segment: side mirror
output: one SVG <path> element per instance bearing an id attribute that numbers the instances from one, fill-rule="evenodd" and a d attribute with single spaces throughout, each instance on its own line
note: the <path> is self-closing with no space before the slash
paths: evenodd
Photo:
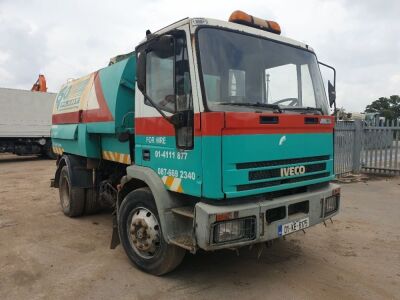
<path id="1" fill-rule="evenodd" d="M 155 54 L 157 56 L 160 58 L 166 58 L 170 57 L 174 55 L 174 37 L 171 35 L 163 35 L 151 42 L 150 43 L 149 47 Z"/>
<path id="2" fill-rule="evenodd" d="M 128 141 L 130 137 L 130 133 L 127 131 L 122 132 L 118 133 L 117 138 L 118 136 L 118 141 L 122 143 Z"/>
<path id="3" fill-rule="evenodd" d="M 144 92 L 145 91 L 146 83 L 146 52 L 143 50 L 139 52 L 138 51 L 137 58 L 136 75 L 137 85 L 140 91 Z"/>
<path id="4" fill-rule="evenodd" d="M 335 104 L 336 98 L 336 93 L 334 85 L 329 81 L 328 82 L 328 94 L 330 107 L 331 107 Z"/>

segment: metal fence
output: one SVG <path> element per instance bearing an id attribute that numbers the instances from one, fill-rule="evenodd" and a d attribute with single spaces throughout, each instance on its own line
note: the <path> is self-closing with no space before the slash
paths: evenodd
<path id="1" fill-rule="evenodd" d="M 338 176 L 352 172 L 366 172 L 378 174 L 393 175 L 400 175 L 400 126 L 399 122 L 381 122 L 367 123 L 360 121 L 348 122 L 338 121 L 335 127 L 335 172 Z"/>
<path id="2" fill-rule="evenodd" d="M 357 145 L 353 142 L 356 134 L 355 126 L 356 126 L 354 122 L 337 122 L 335 129 L 335 147 L 334 151 L 335 155 L 334 159 L 335 165 L 335 174 L 340 175 L 351 172 L 355 169 L 354 162 L 354 147 Z"/>

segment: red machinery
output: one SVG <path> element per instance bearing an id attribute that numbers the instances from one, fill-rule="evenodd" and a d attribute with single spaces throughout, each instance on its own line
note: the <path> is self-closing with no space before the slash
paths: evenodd
<path id="1" fill-rule="evenodd" d="M 31 91 L 47 92 L 46 80 L 44 75 L 40 74 L 35 84 L 32 86 Z"/>

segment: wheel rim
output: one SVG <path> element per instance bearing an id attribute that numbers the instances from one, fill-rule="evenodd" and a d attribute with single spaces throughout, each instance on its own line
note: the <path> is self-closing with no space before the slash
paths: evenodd
<path id="1" fill-rule="evenodd" d="M 161 245 L 160 230 L 160 226 L 157 217 L 149 210 L 147 208 L 139 207 L 134 210 L 131 214 L 130 222 L 127 223 L 128 228 L 128 235 L 130 243 L 132 247 L 136 254 L 145 259 L 149 259 L 153 257 L 157 254 L 159 250 Z"/>
<path id="2" fill-rule="evenodd" d="M 69 199 L 69 184 L 65 177 L 62 184 L 61 195 L 61 201 L 63 208 L 68 209 L 69 207 L 70 202 Z"/>

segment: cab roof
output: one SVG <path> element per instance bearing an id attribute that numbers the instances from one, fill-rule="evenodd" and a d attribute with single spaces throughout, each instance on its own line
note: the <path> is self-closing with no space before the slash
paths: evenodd
<path id="1" fill-rule="evenodd" d="M 188 24 L 190 29 L 190 33 L 194 34 L 198 28 L 205 27 L 219 27 L 246 33 L 266 38 L 298 47 L 314 52 L 314 50 L 308 45 L 299 41 L 280 35 L 256 28 L 249 26 L 231 22 L 225 21 L 209 18 L 185 18 L 169 25 L 153 33 L 154 34 L 160 35 Z M 147 40 L 145 39 L 139 44 L 141 44 Z"/>

